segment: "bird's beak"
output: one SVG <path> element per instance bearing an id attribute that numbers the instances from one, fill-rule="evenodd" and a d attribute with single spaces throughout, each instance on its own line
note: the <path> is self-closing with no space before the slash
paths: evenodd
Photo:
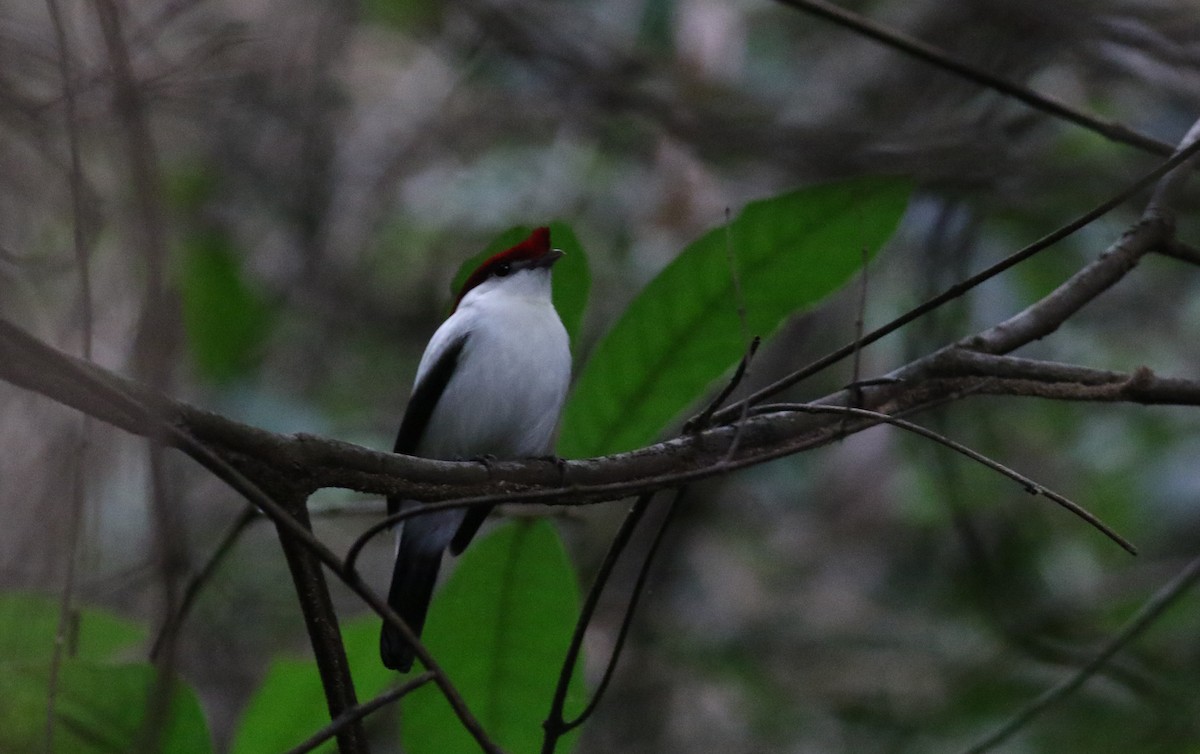
<path id="1" fill-rule="evenodd" d="M 540 257 L 532 266 L 542 268 L 550 268 L 561 258 L 566 255 L 564 251 L 557 249 L 552 249 Z"/>

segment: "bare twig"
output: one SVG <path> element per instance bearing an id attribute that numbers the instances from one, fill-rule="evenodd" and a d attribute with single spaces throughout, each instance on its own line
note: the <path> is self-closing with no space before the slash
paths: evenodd
<path id="1" fill-rule="evenodd" d="M 644 558 L 629 599 L 625 613 L 610 657 L 600 681 L 589 702 L 576 718 L 563 724 L 568 730 L 579 726 L 593 713 L 601 700 L 613 676 L 627 638 L 638 603 L 646 585 L 651 567 L 680 502 L 687 489 L 681 486 L 675 493 Z"/>
<path id="2" fill-rule="evenodd" d="M 64 102 L 64 113 L 70 160 L 69 185 L 72 209 L 72 235 L 75 264 L 78 274 L 82 320 L 82 355 L 85 360 L 91 361 L 93 344 L 93 310 L 90 269 L 90 249 L 85 237 L 84 198 L 79 129 L 69 45 L 61 9 L 57 0 L 47 0 L 47 7 L 54 30 Z M 73 462 L 71 489 L 71 504 L 67 520 L 66 569 L 48 678 L 44 743 L 46 754 L 55 751 L 54 741 L 58 685 L 62 663 L 73 621 L 73 600 L 76 583 L 78 553 L 87 499 L 87 491 L 84 473 L 89 455 L 92 419 L 85 415 L 81 419 Z"/>
<path id="3" fill-rule="evenodd" d="M 1086 664 L 1070 676 L 1032 701 L 1000 727 L 964 751 L 964 754 L 981 754 L 994 748 L 1009 738 L 1051 707 L 1074 692 L 1099 671 L 1119 652 L 1131 643 L 1156 622 L 1161 615 L 1200 580 L 1200 557 L 1193 560 L 1169 582 L 1157 591 L 1107 644 Z"/>
<path id="4" fill-rule="evenodd" d="M 731 235 L 730 209 L 725 207 L 725 244 L 726 256 L 735 297 L 736 309 L 743 345 L 743 357 L 739 366 L 739 374 L 735 376 L 738 383 L 748 375 L 753 357 L 758 347 L 759 337 L 755 336 L 752 340 L 748 324 L 746 303 Z M 736 433 L 729 444 L 726 459 L 733 458 L 740 440 L 740 433 Z M 746 412 L 744 409 L 736 426 L 740 426 L 746 417 Z M 712 420 L 710 415 L 706 420 Z"/>
<path id="5" fill-rule="evenodd" d="M 794 385 L 852 354 L 855 350 L 878 340 L 945 304 L 963 295 L 979 285 L 1057 243 L 1153 185 L 1156 181 L 1200 151 L 1200 141 L 1189 145 L 1109 199 L 1079 217 L 981 272 L 951 287 L 947 290 L 861 338 L 836 350 L 716 413 L 714 421 L 729 421 L 739 412 L 741 403 L 757 403 Z"/>
<path id="6" fill-rule="evenodd" d="M 1156 621 L 1158 617 L 1200 578 L 1200 559 L 1196 559 L 1149 600 L 1106 647 L 1082 668 L 1059 685 L 1048 690 L 1027 705 L 1005 724 L 968 750 L 969 754 L 979 754 L 992 748 L 1026 726 L 1037 716 L 1067 696 L 1107 664 L 1114 655 Z M 1143 223 L 1152 224 L 1173 230 L 1173 206 L 1186 178 L 1190 176 L 1190 163 L 1195 157 L 1195 149 L 1200 143 L 1200 120 L 1197 120 L 1184 137 L 1174 157 L 1188 156 L 1176 172 L 1168 174 L 1157 184 L 1143 217 Z M 1063 307 L 1070 307 L 1073 294 L 1060 288 L 1038 303 L 1053 307 L 1054 298 L 1064 299 Z M 1146 368 L 1135 373 L 1130 388 L 1137 382 L 1153 379 L 1153 374 Z M 1009 369 L 1015 369 L 1028 364 L 1002 364 Z M 1019 319 L 1011 329 L 1018 330 L 1024 322 Z M 1168 232 L 1165 239 L 1174 237 Z M 994 361 L 986 364 L 996 366 Z"/>
<path id="7" fill-rule="evenodd" d="M 929 439 L 1017 482 L 1030 494 L 1044 496 L 1086 522 L 1131 554 L 1137 555 L 1136 547 L 1097 517 L 1077 503 L 1056 492 L 1037 483 L 1025 476 L 991 458 L 928 428 L 894 416 L 852 407 L 809 404 L 771 404 L 758 408 L 768 411 L 795 411 L 809 413 L 820 413 L 869 418 L 879 423 L 889 424 Z"/>
<path id="8" fill-rule="evenodd" d="M 711 425 L 713 415 L 747 377 L 750 364 L 761 344 L 760 336 L 750 336 L 747 322 L 745 302 L 730 236 L 729 208 L 725 208 L 725 228 L 726 254 L 735 295 L 738 319 L 742 337 L 745 344 L 743 355 L 733 375 L 724 387 L 708 404 L 702 411 L 685 422 L 682 429 L 682 433 L 689 434 Z M 736 450 L 737 441 L 736 435 L 730 446 L 730 454 Z M 745 419 L 745 411 L 740 418 Z"/>
<path id="9" fill-rule="evenodd" d="M 1188 244 L 1182 242 L 1177 239 L 1173 239 L 1168 243 L 1163 245 L 1159 252 L 1164 255 L 1193 265 L 1200 266 L 1200 249 Z"/>
<path id="10" fill-rule="evenodd" d="M 711 425 L 712 416 L 744 380 L 749 363 L 756 353 L 761 344 L 761 338 L 756 336 L 750 341 L 747 351 L 743 356 L 731 378 L 723 388 L 706 407 L 703 411 L 685 423 L 682 430 L 684 434 L 689 434 Z"/>
<path id="11" fill-rule="evenodd" d="M 860 279 L 859 298 L 855 322 L 855 333 L 851 385 L 857 385 L 861 378 L 861 361 L 862 347 L 860 343 L 863 337 L 865 324 L 869 281 L 868 275 L 869 257 L 868 249 L 864 247 L 861 251 L 862 274 Z"/>
<path id="12" fill-rule="evenodd" d="M 182 426 L 176 425 L 162 409 L 168 404 L 155 400 L 146 400 L 147 392 L 91 364 L 60 354 L 56 364 L 66 371 L 55 374 L 39 373 L 42 384 L 74 387 L 75 397 L 98 413 L 122 425 L 141 426 L 144 434 L 163 438 L 164 442 L 178 448 L 244 497 L 317 558 L 387 622 L 401 632 L 425 667 L 435 675 L 434 679 L 462 724 L 484 751 L 493 754 L 501 751 L 490 739 L 437 662 L 403 620 L 356 574 L 281 505 L 245 474 Z M 0 319 L 0 353 L 23 364 L 12 372 L 25 378 L 38 379 L 40 366 L 38 355 L 44 356 L 53 351 L 5 321 Z M 232 429 L 223 419 L 216 424 Z M 0 357 L 0 368 L 10 359 Z M 292 481 L 286 474 L 280 481 Z"/>
<path id="13" fill-rule="evenodd" d="M 292 538 L 285 528 L 277 525 L 280 542 L 292 577 L 319 673 L 330 718 L 335 720 L 357 707 L 358 702 L 340 629 L 320 560 L 298 540 Z M 337 728 L 336 734 L 340 754 L 367 754 L 369 747 L 365 730 L 360 717 L 353 717 Z M 289 512 L 296 522 L 311 531 L 305 495 L 281 490 L 275 496 L 283 499 Z"/>
<path id="14" fill-rule="evenodd" d="M 1140 133 L 1119 123 L 1102 119 L 1075 109 L 1055 99 L 1037 93 L 1026 87 L 980 69 L 929 44 L 879 24 L 824 0 L 776 0 L 784 5 L 818 16 L 899 51 L 1023 103 L 1035 109 L 1055 116 L 1094 132 L 1112 141 L 1129 145 L 1153 154 L 1168 155 L 1173 151 L 1171 145 Z"/>
<path id="15" fill-rule="evenodd" d="M 1200 158 L 1193 152 L 1179 168 L 1165 176 L 1156 186 L 1147 209 L 1147 214 L 1171 213 L 1179 198 L 1184 186 Z M 1181 141 L 1176 151 L 1176 155 L 1188 152 L 1190 147 L 1200 142 L 1200 119 L 1190 128 Z"/>
<path id="16" fill-rule="evenodd" d="M 146 290 L 137 333 L 138 356 L 136 364 L 143 379 L 156 389 L 166 390 L 170 365 L 170 341 L 165 337 L 162 323 L 167 322 L 164 289 L 166 234 L 160 202 L 162 194 L 155 144 L 148 124 L 143 99 L 134 76 L 131 58 L 122 27 L 121 11 L 113 0 L 93 0 L 113 76 L 114 108 L 120 123 L 136 209 L 135 240 L 146 266 Z M 168 616 L 175 611 L 186 552 L 177 504 L 170 499 L 176 487 L 167 483 L 162 446 L 157 435 L 148 436 L 148 478 L 162 580 L 163 599 Z M 139 734 L 138 750 L 150 752 L 159 751 L 174 688 L 174 634 L 167 632 L 157 661 L 155 679 Z"/>
<path id="17" fill-rule="evenodd" d="M 581 608 L 560 672 L 547 717 L 543 724 L 545 735 L 543 741 L 542 754 L 549 754 L 554 751 L 557 740 L 569 730 L 564 720 L 564 709 L 570 682 L 582 648 L 583 639 L 604 589 L 616 564 L 646 511 L 652 498 L 652 493 L 640 496 L 628 513 L 613 540 Z"/>
<path id="18" fill-rule="evenodd" d="M 287 751 L 286 754 L 305 754 L 315 749 L 334 736 L 343 728 L 353 722 L 358 721 L 378 710 L 396 701 L 416 689 L 434 679 L 434 674 L 426 671 L 393 688 L 386 691 L 370 701 L 347 710 L 334 720 L 300 744 Z"/>
<path id="19" fill-rule="evenodd" d="M 1187 167 L 1197 159 L 1200 148 L 1200 120 L 1189 129 L 1171 160 L 1179 163 L 1158 181 L 1140 221 L 1092 262 L 1077 272 L 1052 292 L 1016 315 L 961 343 L 964 348 L 992 353 L 1005 353 L 1049 334 L 1076 312 L 1121 279 L 1148 253 L 1167 246 L 1174 235 L 1174 219 L 1170 204 L 1191 172 Z"/>
<path id="20" fill-rule="evenodd" d="M 564 721 L 564 709 L 569 688 L 582 647 L 584 636 L 594 614 L 600 598 L 620 557 L 649 506 L 653 496 L 651 492 L 638 498 L 624 519 L 611 544 L 584 601 L 562 664 L 548 714 L 543 726 L 545 732 L 541 754 L 552 754 L 559 738 L 570 730 L 572 726 Z"/>
<path id="21" fill-rule="evenodd" d="M 861 406 L 862 402 L 861 365 L 862 348 L 860 344 L 863 338 L 865 323 L 865 315 L 867 303 L 869 250 L 863 246 L 861 253 L 862 274 L 860 278 L 859 297 L 854 327 L 854 345 L 851 380 L 847 388 L 847 406 Z M 847 414 L 843 419 L 842 431 L 844 431 Z"/>
<path id="22" fill-rule="evenodd" d="M 152 645 L 149 655 L 152 660 L 160 653 L 165 638 L 169 632 L 177 633 L 182 625 L 204 586 L 208 583 L 219 565 L 232 550 L 237 541 L 248 526 L 259 514 L 256 508 L 248 504 L 227 530 L 210 556 L 185 586 L 180 604 L 175 613 L 167 617 Z"/>
<path id="23" fill-rule="evenodd" d="M 636 450 L 601 458 L 564 461 L 560 466 L 543 460 L 497 461 L 486 475 L 477 463 L 439 461 L 380 452 L 332 439 L 279 435 L 233 421 L 166 398 L 92 364 L 81 361 L 48 346 L 0 318 L 0 379 L 46 396 L 135 434 L 152 433 L 151 423 L 167 421 L 189 439 L 171 442 L 190 454 L 193 443 L 236 459 L 245 466 L 267 474 L 272 468 L 285 470 L 291 482 L 306 490 L 336 486 L 375 495 L 398 494 L 424 501 L 454 501 L 423 506 L 421 514 L 451 507 L 520 501 L 558 505 L 590 504 L 672 487 L 832 443 L 839 420 L 785 413 L 749 415 L 737 459 L 718 467 L 735 430 L 721 425 Z M 913 364 L 911 374 L 864 382 L 866 407 L 876 410 L 885 405 L 908 413 L 961 395 L 965 386 L 952 378 L 955 360 L 964 356 L 947 348 Z M 1200 405 L 1200 380 L 1160 377 L 1147 371 L 1111 378 L 1125 383 L 1074 395 L 1071 399 L 1163 405 Z M 1053 387 L 1059 378 L 1033 370 L 1026 379 L 1013 381 L 1011 395 L 1034 395 L 1039 383 Z M 819 404 L 845 405 L 843 390 L 814 402 Z M 985 388 L 971 387 L 972 393 L 1005 394 L 992 379 Z M 396 517 L 378 522 L 382 529 L 401 519 Z"/>

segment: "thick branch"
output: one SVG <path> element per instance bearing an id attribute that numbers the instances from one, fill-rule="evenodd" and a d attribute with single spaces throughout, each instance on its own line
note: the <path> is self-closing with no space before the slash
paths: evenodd
<path id="1" fill-rule="evenodd" d="M 336 615 L 320 559 L 280 525 L 277 530 L 293 581 L 313 650 L 331 720 L 339 720 L 341 716 L 357 707 L 358 702 Z M 342 754 L 366 754 L 369 750 L 366 733 L 360 718 L 352 718 L 337 728 L 338 751 Z M 302 526 L 311 530 L 305 497 L 280 489 L 275 495 Z"/>
<path id="2" fill-rule="evenodd" d="M 248 473 L 282 476 L 303 491 L 326 487 L 339 487 L 377 495 L 398 494 L 425 501 L 496 496 L 559 504 L 592 503 L 670 487 L 818 447 L 875 422 L 781 412 L 752 416 L 735 426 L 723 425 L 633 451 L 600 458 L 568 461 L 560 465 L 547 461 L 499 461 L 488 464 L 436 461 L 376 451 L 340 441 L 304 435 L 282 435 L 245 425 L 154 393 L 114 374 L 49 347 L 4 320 L 0 320 L 0 378 L 51 398 L 138 435 L 155 434 L 153 415 L 163 418 Z M 908 413 L 971 393 L 1003 394 L 1004 383 L 994 381 L 995 374 L 975 373 L 993 381 L 974 379 L 964 365 L 979 356 L 951 346 L 893 373 L 894 384 L 863 387 L 863 408 Z M 1130 375 L 1084 370 L 1110 387 L 1071 394 L 1070 399 L 1200 405 L 1200 381 L 1161 378 L 1147 372 Z M 1061 390 L 1063 364 L 1029 371 L 1008 382 L 1008 395 L 1036 395 L 1034 388 Z M 110 385 L 148 412 L 133 411 L 94 388 L 91 383 Z M 844 391 L 822 398 L 821 403 L 845 405 L 849 395 Z M 739 437 L 735 454 L 728 454 L 735 435 Z"/>
<path id="3" fill-rule="evenodd" d="M 1166 176 L 1174 176 L 1169 185 L 1176 187 L 1181 166 L 1193 160 L 1200 151 L 1200 140 L 1193 139 L 1190 131 L 1179 150 L 1168 159 L 1109 199 L 1068 223 L 997 263 L 963 281 L 875 330 L 758 390 L 713 415 L 716 421 L 729 421 L 738 415 L 744 405 L 754 405 L 793 386 L 949 302 L 963 295 L 984 282 L 1025 261 L 1089 224 L 1144 190 L 1156 185 Z M 1163 222 L 1170 215 L 1160 199 L 1152 202 L 1144 216 Z M 1173 239 L 1168 235 L 1159 248 L 1169 248 Z M 1161 185 L 1155 196 L 1162 197 Z"/>
<path id="4" fill-rule="evenodd" d="M 1016 315 L 959 344 L 965 348 L 991 353 L 1006 353 L 1050 334 L 1084 306 L 1120 280 L 1135 267 L 1143 256 L 1164 246 L 1173 233 L 1173 223 L 1165 215 L 1147 215 L 1102 254 L 1045 297 Z"/>

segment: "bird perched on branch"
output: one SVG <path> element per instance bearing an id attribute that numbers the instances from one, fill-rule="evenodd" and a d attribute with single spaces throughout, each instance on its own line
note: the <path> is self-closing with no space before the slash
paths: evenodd
<path id="1" fill-rule="evenodd" d="M 548 455 L 551 451 L 570 376 L 571 363 L 568 336 L 551 300 L 551 269 L 564 252 L 551 248 L 549 228 L 539 227 L 522 242 L 487 259 L 466 279 L 450 316 L 433 335 L 421 360 L 393 452 L 446 460 L 488 457 L 507 459 Z M 421 633 L 445 549 L 458 556 L 469 543 L 490 511 L 490 506 L 442 511 L 406 519 L 399 533 L 388 603 L 417 635 Z M 412 668 L 414 649 L 395 628 L 384 624 L 379 648 L 384 666 L 404 672 Z M 388 515 L 416 503 L 389 496 Z"/>

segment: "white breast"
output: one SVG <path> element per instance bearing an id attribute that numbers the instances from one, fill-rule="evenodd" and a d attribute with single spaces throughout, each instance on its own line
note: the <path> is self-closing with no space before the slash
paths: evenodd
<path id="1" fill-rule="evenodd" d="M 570 375 L 570 354 L 567 334 L 548 297 L 544 296 L 502 295 L 499 290 L 463 302 L 432 339 L 421 369 L 435 347 L 465 330 L 469 335 L 453 375 L 435 409 L 417 450 L 421 456 L 449 459 L 490 455 L 501 459 L 550 454 Z"/>

